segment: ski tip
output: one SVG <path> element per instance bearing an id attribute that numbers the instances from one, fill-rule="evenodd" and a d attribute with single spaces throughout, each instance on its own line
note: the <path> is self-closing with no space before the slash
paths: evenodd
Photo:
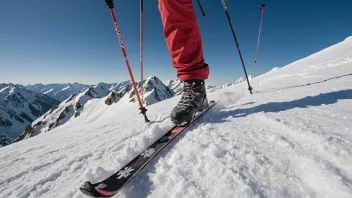
<path id="1" fill-rule="evenodd" d="M 91 183 L 91 182 L 88 181 L 86 182 L 80 187 L 80 191 L 86 195 L 93 197 L 97 197 L 99 196 Z"/>

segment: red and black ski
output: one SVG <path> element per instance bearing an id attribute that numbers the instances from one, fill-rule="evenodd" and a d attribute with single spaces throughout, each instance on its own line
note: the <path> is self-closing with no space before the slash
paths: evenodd
<path id="1" fill-rule="evenodd" d="M 185 130 L 209 110 L 216 104 L 213 100 L 209 102 L 209 107 L 204 110 L 196 115 L 193 121 L 186 124 L 182 126 L 177 125 L 173 127 L 163 136 L 150 146 L 144 151 L 122 168 L 108 178 L 100 182 L 92 184 L 92 183 L 88 181 L 83 184 L 80 189 L 83 193 L 89 196 L 96 197 L 109 197 L 113 196 L 117 193 L 137 175 L 150 161 L 172 141 L 175 137 Z"/>

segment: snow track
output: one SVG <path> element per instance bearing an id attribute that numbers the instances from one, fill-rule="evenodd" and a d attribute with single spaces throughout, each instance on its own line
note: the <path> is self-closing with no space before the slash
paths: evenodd
<path id="1" fill-rule="evenodd" d="M 246 84 L 242 83 L 209 93 L 209 98 L 217 101 L 218 105 L 192 126 L 178 137 L 130 182 L 116 197 L 190 197 L 255 197 L 259 198 L 274 197 L 348 198 L 352 196 L 352 40 L 347 40 L 282 68 L 277 68 L 252 80 L 255 94 L 249 95 Z M 97 182 L 109 176 L 131 160 L 172 126 L 168 118 L 169 113 L 178 100 L 180 96 L 149 106 L 147 114 L 153 123 L 145 124 L 136 104 L 132 104 L 122 98 L 119 102 L 108 107 L 104 106 L 104 99 L 90 100 L 80 116 L 49 132 L 0 149 L 0 197 L 86 197 L 77 189 L 85 181 Z"/>

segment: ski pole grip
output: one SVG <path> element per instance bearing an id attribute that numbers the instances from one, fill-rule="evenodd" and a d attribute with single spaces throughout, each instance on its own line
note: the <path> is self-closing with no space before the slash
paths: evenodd
<path id="1" fill-rule="evenodd" d="M 260 8 L 261 9 L 263 9 L 265 6 L 265 4 L 262 4 Z"/>
<path id="2" fill-rule="evenodd" d="M 113 0 L 105 0 L 106 7 L 107 6 L 110 10 L 110 8 L 114 8 L 114 4 Z"/>

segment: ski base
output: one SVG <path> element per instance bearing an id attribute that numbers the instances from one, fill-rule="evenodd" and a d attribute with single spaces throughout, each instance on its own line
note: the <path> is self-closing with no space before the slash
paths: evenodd
<path id="1" fill-rule="evenodd" d="M 210 101 L 208 107 L 196 115 L 193 120 L 189 122 L 184 125 L 176 125 L 171 128 L 168 132 L 159 139 L 140 154 L 131 161 L 121 169 L 112 175 L 108 178 L 100 182 L 92 184 L 92 183 L 88 181 L 83 184 L 80 188 L 81 192 L 88 196 L 95 197 L 110 197 L 115 195 L 141 171 L 156 155 L 160 152 L 178 135 L 186 129 L 215 105 L 215 101 Z"/>

